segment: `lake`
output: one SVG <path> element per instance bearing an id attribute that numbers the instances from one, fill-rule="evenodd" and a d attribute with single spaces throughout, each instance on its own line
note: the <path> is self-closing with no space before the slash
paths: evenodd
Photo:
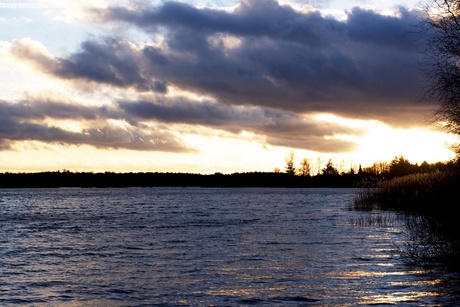
<path id="1" fill-rule="evenodd" d="M 441 268 L 426 268 L 412 263 L 401 253 L 408 239 L 403 220 L 395 212 L 377 213 L 353 211 L 348 208 L 355 196 L 355 189 L 223 188 L 144 188 L 98 189 L 65 188 L 61 189 L 0 189 L 0 306 L 7 306 L 270 306 L 349 306 L 364 305 L 453 306 L 460 301 L 460 284 L 456 275 Z M 372 214 L 380 214 L 380 223 L 369 222 Z"/>

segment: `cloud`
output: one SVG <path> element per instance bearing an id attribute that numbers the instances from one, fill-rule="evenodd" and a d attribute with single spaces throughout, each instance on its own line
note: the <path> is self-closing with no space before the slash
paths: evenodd
<path id="1" fill-rule="evenodd" d="M 6 2 L 0 2 L 0 8 L 5 9 L 41 9 L 45 8 L 60 7 L 56 4 L 46 3 L 26 2 L 18 2 L 14 3 Z"/>
<path id="2" fill-rule="evenodd" d="M 154 127 L 157 123 L 196 125 L 233 132 L 250 131 L 265 137 L 269 144 L 302 148 L 324 152 L 353 150 L 355 144 L 339 139 L 337 135 L 357 135 L 363 132 L 343 125 L 319 122 L 311 116 L 322 112 L 350 118 L 375 119 L 399 126 L 418 124 L 432 108 L 419 102 L 423 79 L 419 67 L 423 56 L 420 51 L 424 33 L 415 34 L 414 27 L 420 16 L 418 12 L 400 8 L 398 16 L 385 16 L 370 10 L 355 8 L 349 12 L 346 21 L 321 16 L 316 10 L 300 11 L 272 0 L 244 0 L 233 10 L 198 8 L 179 2 L 166 2 L 157 6 L 134 1 L 127 6 L 114 6 L 90 11 L 95 21 L 119 28 L 125 27 L 128 32 L 82 41 L 79 49 L 68 55 L 54 57 L 42 46 L 28 39 L 14 41 L 9 51 L 17 57 L 32 64 L 45 73 L 68 82 L 77 88 L 92 84 L 133 91 L 134 95 L 128 99 L 113 98 L 113 105 L 109 108 L 62 104 L 43 101 L 32 106 L 21 103 L 17 107 L 3 102 L 0 106 L 10 113 L 19 112 L 20 116 L 14 117 L 9 124 L 19 132 L 15 134 L 4 127 L 3 140 L 37 139 L 55 136 L 57 141 L 115 148 L 119 147 L 145 150 L 188 150 L 172 133 L 162 129 L 148 133 L 145 127 Z M 45 117 L 58 119 L 69 118 L 71 114 L 92 124 L 77 134 L 46 125 Z M 207 99 L 193 100 L 176 92 L 188 92 Z M 110 120 L 120 120 L 129 124 L 125 127 L 110 125 Z M 24 124 L 31 119 L 42 122 L 38 126 Z M 152 99 L 139 99 L 147 94 Z"/>
<path id="3" fill-rule="evenodd" d="M 15 103 L 9 103 L 5 101 L 0 101 L 0 118 L 14 118 L 20 120 L 42 120 L 46 118 L 63 119 L 82 119 L 93 120 L 98 118 L 97 113 L 101 113 L 106 108 L 100 108 L 96 114 L 94 108 L 76 104 L 66 104 L 48 100 L 33 100 L 25 100 Z"/>
<path id="4" fill-rule="evenodd" d="M 246 131 L 266 136 L 267 142 L 272 145 L 284 146 L 296 148 L 307 148 L 318 152 L 351 151 L 355 149 L 354 143 L 337 139 L 332 142 L 327 140 L 328 137 L 333 137 L 340 134 L 357 135 L 364 133 L 361 129 L 352 128 L 345 125 L 320 122 L 310 117 L 300 115 L 290 112 L 284 112 L 273 109 L 263 109 L 256 107 L 224 105 L 210 101 L 193 101 L 183 97 L 174 101 L 166 101 L 160 104 L 146 101 L 130 102 L 119 102 L 118 104 L 125 117 L 142 121 L 155 121 L 167 123 L 197 125 L 219 129 L 234 133 L 239 133 Z"/>
<path id="5" fill-rule="evenodd" d="M 36 141 L 74 145 L 86 144 L 99 148 L 121 148 L 135 150 L 141 150 L 175 152 L 194 152 L 195 150 L 186 146 L 176 135 L 158 128 L 151 128 L 147 131 L 129 124 L 119 125 L 114 124 L 110 119 L 117 119 L 116 113 L 105 107 L 88 107 L 48 101 L 24 101 L 17 103 L 10 103 L 0 100 L 0 150 L 11 149 L 13 141 Z M 85 120 L 85 126 L 78 132 L 70 131 L 48 123 L 49 119 L 60 120 Z"/>
<path id="6" fill-rule="evenodd" d="M 298 148 L 308 148 L 319 152 L 352 151 L 355 147 L 355 143 L 338 139 L 332 142 L 327 139 L 339 135 L 362 135 L 363 130 L 336 123 L 319 122 L 310 117 L 272 109 L 262 109 L 258 107 L 236 106 L 221 104 L 207 100 L 197 101 L 184 97 L 176 98 L 172 100 L 165 100 L 161 103 L 145 101 L 121 101 L 111 106 L 86 106 L 76 103 L 65 103 L 43 99 L 31 99 L 13 103 L 0 101 L 0 141 L 2 149 L 11 148 L 11 144 L 16 141 L 31 141 L 52 142 L 64 144 L 84 144 L 102 148 L 125 148 L 135 150 L 190 152 L 196 151 L 186 145 L 166 127 L 179 125 L 199 126 L 226 131 L 237 135 L 245 131 L 264 136 L 268 144 Z M 81 128 L 71 131 L 59 126 L 62 121 L 78 121 Z"/>
<path id="7" fill-rule="evenodd" d="M 34 64 L 46 72 L 52 72 L 55 68 L 56 62 L 53 57 L 48 51 L 46 47 L 42 44 L 29 38 L 14 41 L 9 48 L 11 53 L 19 58 L 20 58 Z"/>
<path id="8" fill-rule="evenodd" d="M 115 36 L 99 40 L 89 40 L 82 43 L 80 50 L 64 58 L 55 58 L 51 63 L 47 57 L 32 56 L 33 60 L 59 78 L 109 84 L 116 87 L 131 87 L 141 91 L 166 92 L 170 86 L 213 97 L 222 103 L 233 105 L 249 105 L 281 109 L 296 112 L 332 112 L 346 117 L 373 118 L 400 124 L 406 122 L 414 123 L 422 117 L 414 118 L 414 109 L 426 113 L 426 106 L 419 104 L 422 78 L 419 67 L 422 56 L 419 47 L 423 39 L 414 33 L 414 26 L 420 17 L 418 12 L 400 8 L 399 16 L 384 16 L 372 11 L 355 8 L 349 12 L 347 20 L 341 21 L 321 16 L 318 12 L 301 13 L 288 6 L 282 6 L 273 0 L 244 0 L 234 11 L 200 8 L 177 2 L 167 2 L 160 6 L 138 5 L 113 7 L 93 12 L 99 21 L 110 23 L 123 23 L 152 36 L 152 42 L 146 44 Z M 233 38 L 239 42 L 230 49 L 224 38 Z M 155 46 L 154 42 L 158 35 L 163 35 L 163 44 Z M 22 46 L 12 51 L 19 55 L 28 53 Z"/>

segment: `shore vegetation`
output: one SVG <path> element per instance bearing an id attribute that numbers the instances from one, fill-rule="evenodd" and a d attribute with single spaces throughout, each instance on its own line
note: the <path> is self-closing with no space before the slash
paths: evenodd
<path id="1" fill-rule="evenodd" d="M 285 172 L 276 169 L 272 172 L 252 172 L 224 174 L 219 172 L 213 174 L 140 172 L 135 173 L 131 172 L 122 173 L 108 172 L 75 172 L 64 170 L 29 173 L 14 173 L 10 172 L 0 173 L 0 188 L 48 188 L 71 187 L 139 187 L 172 186 L 185 187 L 189 186 L 208 187 L 295 187 L 299 188 L 318 187 L 350 188 L 367 186 L 374 187 L 378 184 L 401 176 L 413 174 L 412 175 L 436 172 L 441 173 L 450 167 L 451 162 L 439 162 L 432 164 L 425 162 L 421 164 L 413 164 L 401 156 L 388 163 L 379 162 L 369 167 L 361 167 L 357 170 L 351 168 L 347 171 L 340 171 L 340 165 L 335 165 L 331 158 L 324 164 L 322 168 L 318 168 L 318 173 L 313 174 L 308 160 L 303 159 L 297 169 L 294 165 L 294 155 L 292 152 L 286 160 Z"/>

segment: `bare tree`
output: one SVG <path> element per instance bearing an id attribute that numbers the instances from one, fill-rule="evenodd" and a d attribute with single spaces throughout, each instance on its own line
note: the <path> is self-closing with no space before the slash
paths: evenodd
<path id="1" fill-rule="evenodd" d="M 436 103 L 438 108 L 434 115 L 434 121 L 442 124 L 441 128 L 448 132 L 460 135 L 460 0 L 432 0 L 426 7 L 426 22 L 424 23 L 425 29 L 429 34 L 427 54 L 427 65 L 425 68 L 428 83 L 425 92 L 424 100 Z"/>
<path id="2" fill-rule="evenodd" d="M 318 175 L 321 173 L 322 161 L 322 160 L 319 156 L 316 161 L 315 170 L 314 169 L 314 174 Z"/>
<path id="3" fill-rule="evenodd" d="M 301 160 L 300 169 L 298 171 L 299 175 L 303 176 L 307 176 L 310 175 L 311 171 L 311 165 L 308 159 L 306 158 L 305 158 Z"/>

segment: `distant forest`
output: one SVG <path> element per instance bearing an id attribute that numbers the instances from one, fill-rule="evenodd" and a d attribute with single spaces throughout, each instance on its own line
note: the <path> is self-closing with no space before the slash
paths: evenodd
<path id="1" fill-rule="evenodd" d="M 297 170 L 293 165 L 291 160 L 287 159 L 285 171 L 277 170 L 273 172 L 252 172 L 227 174 L 217 173 L 208 175 L 202 174 L 145 172 L 127 173 L 103 172 L 99 173 L 87 172 L 72 172 L 67 170 L 30 173 L 14 173 L 8 172 L 0 173 L 0 188 L 48 188 L 71 187 L 163 187 L 353 187 L 372 186 L 379 182 L 415 173 L 425 173 L 450 168 L 456 162 L 439 162 L 432 164 L 425 162 L 419 165 L 411 163 L 401 155 L 389 163 L 376 163 L 370 167 L 360 168 L 356 172 L 353 168 L 346 172 L 339 172 L 331 160 L 315 175 L 305 172 L 305 168 Z"/>

